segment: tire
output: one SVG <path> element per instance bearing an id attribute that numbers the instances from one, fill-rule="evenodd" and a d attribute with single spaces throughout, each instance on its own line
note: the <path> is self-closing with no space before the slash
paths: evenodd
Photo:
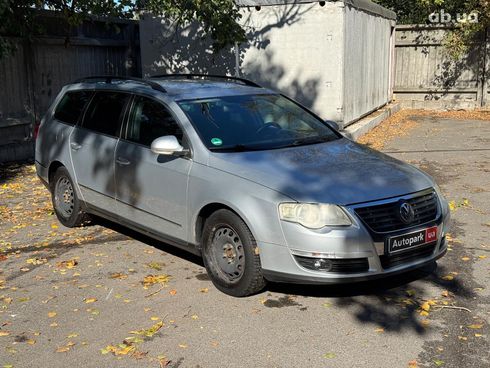
<path id="1" fill-rule="evenodd" d="M 259 254 L 257 244 L 251 232 L 243 220 L 234 213 L 228 210 L 223 209 L 215 212 L 208 218 L 203 229 L 202 244 L 202 253 L 204 264 L 213 283 L 219 290 L 231 296 L 242 297 L 254 294 L 265 288 L 266 282 L 262 274 Z"/>
<path id="2" fill-rule="evenodd" d="M 90 218 L 83 210 L 81 201 L 79 199 L 72 180 L 68 172 L 65 167 L 61 167 L 56 170 L 50 182 L 50 189 L 54 211 L 59 221 L 66 227 L 70 228 L 82 226 L 89 222 Z"/>

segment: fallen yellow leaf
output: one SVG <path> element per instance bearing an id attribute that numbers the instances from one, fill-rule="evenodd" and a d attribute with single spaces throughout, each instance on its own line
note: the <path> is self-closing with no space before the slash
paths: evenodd
<path id="1" fill-rule="evenodd" d="M 380 327 L 378 328 L 377 329 L 376 327 L 375 332 L 379 333 L 383 333 L 384 332 L 384 328 Z"/>
<path id="2" fill-rule="evenodd" d="M 93 303 L 97 301 L 97 299 L 95 298 L 87 298 L 89 299 L 84 299 L 84 302 L 87 304 Z"/>
<path id="3" fill-rule="evenodd" d="M 160 275 L 149 275 L 144 278 L 143 283 L 144 286 L 147 287 L 158 283 L 159 284 L 164 284 L 168 282 L 170 278 L 168 275 L 164 274 Z"/>
<path id="4" fill-rule="evenodd" d="M 454 278 L 454 276 L 452 275 L 447 275 L 443 277 L 442 278 L 442 279 L 448 281 L 452 281 Z"/>
<path id="5" fill-rule="evenodd" d="M 51 318 L 55 317 L 57 314 L 56 312 L 48 312 L 48 317 Z"/>
<path id="6" fill-rule="evenodd" d="M 6 336 L 10 335 L 10 332 L 8 331 L 0 331 L 0 336 Z"/>
<path id="7" fill-rule="evenodd" d="M 34 265 L 39 265 L 43 264 L 47 262 L 47 259 L 45 258 L 30 258 L 26 260 L 26 263 Z"/>
<path id="8" fill-rule="evenodd" d="M 163 327 L 163 321 L 161 321 L 159 322 L 148 329 L 144 329 L 140 330 L 130 331 L 130 334 L 143 335 L 147 337 L 151 337 Z"/>
<path id="9" fill-rule="evenodd" d="M 467 328 L 474 329 L 481 329 L 483 326 L 483 324 L 472 324 L 467 326 L 469 327 Z"/>
<path id="10" fill-rule="evenodd" d="M 57 263 L 56 266 L 59 268 L 64 268 L 71 269 L 75 267 L 78 263 L 78 261 L 74 259 L 72 259 L 70 260 L 62 261 Z"/>

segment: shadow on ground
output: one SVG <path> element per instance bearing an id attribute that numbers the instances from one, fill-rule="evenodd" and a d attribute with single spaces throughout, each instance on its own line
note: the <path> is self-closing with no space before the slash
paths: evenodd
<path id="1" fill-rule="evenodd" d="M 447 290 L 449 294 L 461 300 L 472 300 L 475 295 L 474 291 L 458 278 L 451 280 L 444 280 L 443 276 L 451 272 L 445 265 L 438 265 L 434 262 L 419 269 L 386 278 L 370 281 L 337 285 L 306 285 L 269 283 L 263 295 L 268 296 L 263 305 L 269 308 L 298 307 L 300 311 L 306 311 L 308 307 L 301 304 L 301 299 L 328 299 L 327 305 L 342 309 L 350 313 L 362 324 L 370 324 L 375 328 L 381 328 L 387 332 L 395 332 L 399 333 L 405 330 L 412 330 L 421 335 L 426 332 L 420 313 L 420 305 L 425 301 L 434 298 L 429 289 Z M 151 246 L 187 261 L 203 267 L 203 263 L 200 257 L 166 243 L 151 238 L 123 226 L 101 218 L 96 218 L 96 223 L 136 240 Z M 210 281 L 205 272 L 195 277 L 203 281 Z M 458 234 L 458 226 L 453 226 L 453 230 Z"/>
<path id="2" fill-rule="evenodd" d="M 5 183 L 8 181 L 12 180 L 21 175 L 26 175 L 25 169 L 34 163 L 31 161 L 23 161 L 25 162 L 14 163 L 10 163 L 0 164 L 0 185 Z"/>

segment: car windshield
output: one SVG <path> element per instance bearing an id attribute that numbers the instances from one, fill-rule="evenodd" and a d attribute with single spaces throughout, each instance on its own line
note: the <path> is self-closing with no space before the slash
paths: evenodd
<path id="1" fill-rule="evenodd" d="M 314 115 L 290 100 L 280 95 L 246 95 L 242 96 L 230 96 L 206 99 L 180 101 L 179 105 L 191 121 L 206 146 L 212 151 L 240 151 L 273 149 L 326 142 L 340 138 L 339 134 L 335 132 L 326 124 Z"/>

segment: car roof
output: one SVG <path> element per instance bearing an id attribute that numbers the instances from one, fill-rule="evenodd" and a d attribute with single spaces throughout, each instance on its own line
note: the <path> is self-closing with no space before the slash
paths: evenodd
<path id="1" fill-rule="evenodd" d="M 93 81 L 83 80 L 70 86 L 70 90 L 77 89 L 106 90 L 120 90 L 126 92 L 146 92 L 151 91 L 163 93 L 176 101 L 184 100 L 214 98 L 219 97 L 242 95 L 267 94 L 277 94 L 277 92 L 258 86 L 247 85 L 239 81 L 233 81 L 210 79 L 196 79 L 174 78 L 168 77 L 166 78 L 149 78 L 141 81 L 128 79 L 115 79 L 108 83 L 103 80 Z M 160 90 L 156 89 L 150 85 L 145 84 L 145 81 L 149 81 L 163 88 Z"/>

